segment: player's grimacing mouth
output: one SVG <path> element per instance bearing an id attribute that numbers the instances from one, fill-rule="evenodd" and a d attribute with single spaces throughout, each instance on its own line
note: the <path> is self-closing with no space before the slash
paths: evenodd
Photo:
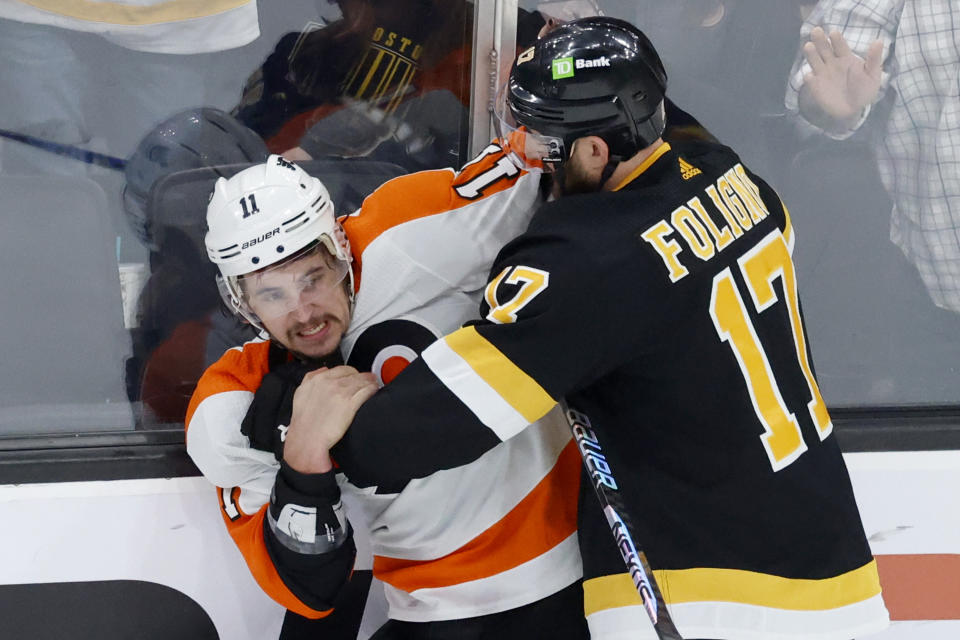
<path id="1" fill-rule="evenodd" d="M 296 332 L 298 336 L 309 337 L 316 335 L 325 329 L 328 325 L 328 321 L 322 321 L 311 328 L 308 324 L 308 328 L 301 329 Z"/>

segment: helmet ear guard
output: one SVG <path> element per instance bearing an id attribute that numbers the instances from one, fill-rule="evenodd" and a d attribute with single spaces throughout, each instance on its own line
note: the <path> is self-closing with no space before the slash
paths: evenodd
<path id="1" fill-rule="evenodd" d="M 568 157 L 563 138 L 546 135 L 531 130 L 516 121 L 512 111 L 506 100 L 506 85 L 497 94 L 494 105 L 494 121 L 498 139 L 502 148 L 510 159 L 518 168 L 531 172 L 542 172 L 546 166 L 560 164 Z"/>

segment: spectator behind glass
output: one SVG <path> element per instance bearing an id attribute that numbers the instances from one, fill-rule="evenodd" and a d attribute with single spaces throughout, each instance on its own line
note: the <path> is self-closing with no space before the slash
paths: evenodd
<path id="1" fill-rule="evenodd" d="M 940 307 L 960 313 L 960 165 L 955 158 L 960 144 L 960 5 L 951 0 L 823 0 L 812 10 L 801 31 L 805 43 L 791 75 L 786 97 L 786 106 L 815 128 L 835 139 L 845 139 L 861 128 L 883 98 L 889 100 L 889 114 L 877 114 L 882 120 L 869 140 L 876 151 L 881 178 L 893 202 L 890 237 L 916 267 L 933 301 Z"/>
<path id="2" fill-rule="evenodd" d="M 635 5 L 635 22 L 643 28 L 661 53 L 671 84 L 671 99 L 688 111 L 722 142 L 737 149 L 742 158 L 756 166 L 764 166 L 769 180 L 777 186 L 788 155 L 784 150 L 795 138 L 785 121 L 782 98 L 786 77 L 794 55 L 793 43 L 801 23 L 801 15 L 796 0 L 677 0 L 670 2 L 639 0 Z"/>
<path id="3" fill-rule="evenodd" d="M 802 39 L 786 94 L 786 105 L 807 137 L 791 166 L 784 197 L 791 203 L 798 234 L 806 240 L 797 255 L 798 271 L 808 284 L 804 307 L 819 375 L 828 391 L 828 402 L 835 405 L 942 404 L 955 402 L 960 376 L 960 305 L 960 237 L 957 230 L 960 181 L 956 163 L 950 163 L 960 130 L 957 78 L 960 71 L 960 55 L 950 23 L 959 24 L 960 7 L 943 2 L 825 0 L 812 8 L 802 28 Z"/>
<path id="4" fill-rule="evenodd" d="M 284 35 L 261 68 L 252 73 L 234 115 L 263 136 L 271 150 L 298 161 L 325 156 L 364 156 L 395 162 L 408 170 L 460 166 L 464 158 L 469 100 L 473 5 L 463 0 L 336 0 L 343 17 L 322 27 L 310 22 L 301 32 Z M 519 42 L 532 41 L 543 22 L 541 16 L 521 11 Z"/>
<path id="5" fill-rule="evenodd" d="M 149 249 L 150 276 L 137 302 L 138 327 L 132 330 L 134 356 L 127 365 L 127 384 L 130 400 L 142 400 L 145 411 L 144 425 L 182 422 L 193 387 L 208 364 L 219 357 L 224 347 L 254 336 L 245 326 L 218 312 L 220 300 L 203 244 L 203 211 L 191 209 L 186 201 L 176 201 L 173 206 L 155 206 L 158 193 L 155 187 L 175 173 L 205 168 L 216 168 L 226 165 L 242 165 L 264 160 L 269 155 L 262 139 L 230 116 L 215 108 L 196 108 L 173 114 L 147 132 L 126 162 L 123 204 L 128 223 L 142 244 Z M 221 345 L 210 359 L 207 343 Z"/>

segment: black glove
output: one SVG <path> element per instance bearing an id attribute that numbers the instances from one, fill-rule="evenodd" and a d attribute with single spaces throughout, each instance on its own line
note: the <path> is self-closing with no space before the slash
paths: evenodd
<path id="1" fill-rule="evenodd" d="M 294 394 L 306 373 L 321 366 L 316 363 L 306 363 L 296 359 L 278 366 L 265 375 L 241 424 L 241 432 L 249 438 L 252 447 L 259 450 L 273 452 L 277 460 L 281 460 L 283 455 L 283 440 L 292 415 L 292 407 Z"/>

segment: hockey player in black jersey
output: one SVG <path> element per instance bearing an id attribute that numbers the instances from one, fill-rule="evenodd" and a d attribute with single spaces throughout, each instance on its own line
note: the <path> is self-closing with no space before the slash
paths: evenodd
<path id="1" fill-rule="evenodd" d="M 371 483 L 421 476 L 468 461 L 517 434 L 563 399 L 590 419 L 597 435 L 677 628 L 685 638 L 807 638 L 847 640 L 881 630 L 889 623 L 876 571 L 829 415 L 814 376 L 791 255 L 795 239 L 787 210 L 775 192 L 726 146 L 704 141 L 663 143 L 666 73 L 649 40 L 631 24 L 610 18 L 586 18 L 559 27 L 517 58 L 499 108 L 503 136 L 511 140 L 516 161 L 553 170 L 562 195 L 537 211 L 527 231 L 502 250 L 491 271 L 478 321 L 433 344 L 391 384 L 363 405 L 332 455 L 363 469 Z M 585 574 L 585 607 L 593 638 L 653 637 L 639 598 L 586 483 L 581 489 L 579 531 Z M 347 426 L 328 421 L 318 414 L 315 428 L 331 436 Z"/>

